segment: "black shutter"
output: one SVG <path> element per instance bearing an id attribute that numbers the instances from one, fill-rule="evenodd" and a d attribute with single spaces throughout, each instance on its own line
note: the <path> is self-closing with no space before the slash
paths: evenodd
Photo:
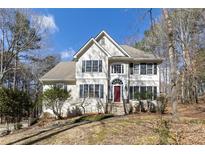
<path id="1" fill-rule="evenodd" d="M 133 63 L 130 63 L 129 66 L 130 70 L 130 74 L 133 74 Z"/>
<path id="2" fill-rule="evenodd" d="M 99 72 L 102 72 L 102 60 L 99 60 Z"/>
<path id="3" fill-rule="evenodd" d="M 85 72 L 85 61 L 83 59 L 82 64 L 82 72 Z"/>
<path id="4" fill-rule="evenodd" d="M 154 67 L 154 73 L 156 76 L 157 72 L 157 64 L 155 62 Z"/>

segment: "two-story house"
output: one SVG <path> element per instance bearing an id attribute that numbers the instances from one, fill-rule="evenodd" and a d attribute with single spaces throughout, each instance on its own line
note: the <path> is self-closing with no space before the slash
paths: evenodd
<path id="1" fill-rule="evenodd" d="M 51 86 L 54 85 L 60 86 L 66 89 L 71 91 L 72 100 L 67 103 L 64 108 L 64 112 L 66 112 L 68 108 L 74 105 L 83 101 L 87 103 L 85 106 L 86 112 L 96 112 L 100 109 L 98 107 L 99 103 L 104 104 L 107 102 L 122 104 L 123 100 L 127 102 L 136 99 L 136 93 L 151 92 L 154 100 L 159 93 L 160 86 L 159 77 L 159 65 L 162 61 L 162 59 L 151 53 L 145 52 L 132 47 L 127 45 L 120 45 L 110 36 L 104 31 L 101 31 L 95 38 L 91 38 L 74 56 L 73 61 L 69 62 L 61 62 L 42 77 L 41 80 L 44 85 L 43 89 L 45 90 Z"/>

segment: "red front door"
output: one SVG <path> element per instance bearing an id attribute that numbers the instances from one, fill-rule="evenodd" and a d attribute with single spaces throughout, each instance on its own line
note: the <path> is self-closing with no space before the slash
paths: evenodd
<path id="1" fill-rule="evenodd" d="M 114 102 L 120 102 L 120 86 L 114 86 Z"/>

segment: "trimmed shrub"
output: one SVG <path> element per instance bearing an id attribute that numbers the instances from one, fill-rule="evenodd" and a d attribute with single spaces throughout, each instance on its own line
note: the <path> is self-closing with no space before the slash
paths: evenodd
<path id="1" fill-rule="evenodd" d="M 63 106 L 64 105 L 66 100 L 71 97 L 70 92 L 71 91 L 67 91 L 58 87 L 53 87 L 49 89 L 44 92 L 43 97 L 44 103 L 46 107 L 52 110 L 55 115 L 56 115 L 58 119 L 62 119 L 63 118 L 62 114 L 62 110 Z"/>

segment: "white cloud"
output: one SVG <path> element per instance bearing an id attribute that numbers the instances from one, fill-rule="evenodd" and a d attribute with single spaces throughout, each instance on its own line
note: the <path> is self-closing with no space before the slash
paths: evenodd
<path id="1" fill-rule="evenodd" d="M 33 21 L 35 24 L 36 25 L 40 26 L 41 30 L 47 30 L 51 32 L 52 33 L 53 33 L 59 30 L 55 22 L 55 20 L 53 16 L 51 15 L 36 15 L 32 17 Z"/>
<path id="2" fill-rule="evenodd" d="M 72 48 L 68 48 L 70 49 L 60 52 L 61 58 L 63 60 L 71 60 L 72 59 L 74 54 L 75 54 L 75 52 Z"/>

